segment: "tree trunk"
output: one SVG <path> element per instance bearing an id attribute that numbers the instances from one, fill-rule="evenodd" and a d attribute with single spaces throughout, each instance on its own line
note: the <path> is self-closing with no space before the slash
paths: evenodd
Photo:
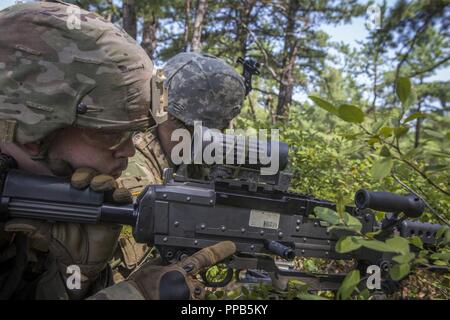
<path id="1" fill-rule="evenodd" d="M 137 26 L 136 13 L 135 0 L 123 0 L 123 28 L 129 35 L 135 39 L 136 39 L 137 33 Z"/>
<path id="2" fill-rule="evenodd" d="M 201 50 L 201 35 L 203 23 L 204 18 L 206 14 L 208 3 L 207 5 L 207 0 L 198 0 L 198 5 L 197 7 L 195 20 L 194 24 L 192 40 L 191 45 L 193 53 L 194 52 L 200 52 Z"/>
<path id="3" fill-rule="evenodd" d="M 419 147 L 420 141 L 421 122 L 422 119 L 421 118 L 417 118 L 416 120 L 415 133 L 414 148 L 415 148 Z M 420 112 L 421 106 L 421 102 L 419 102 L 417 111 Z"/>
<path id="4" fill-rule="evenodd" d="M 191 0 L 185 0 L 185 14 L 184 33 L 184 42 L 183 51 L 185 52 L 189 52 L 190 50 L 189 45 L 189 41 L 190 23 L 190 16 L 191 4 Z"/>
<path id="5" fill-rule="evenodd" d="M 156 38 L 158 27 L 158 21 L 156 17 L 154 12 L 151 12 L 151 16 L 144 19 L 143 30 L 143 37 L 142 46 L 152 60 L 155 58 L 155 54 L 157 46 L 157 36 Z"/>
<path id="6" fill-rule="evenodd" d="M 292 102 L 292 98 L 294 85 L 293 73 L 298 49 L 298 42 L 295 35 L 295 25 L 297 12 L 299 9 L 299 4 L 297 0 L 290 0 L 287 10 L 287 21 L 285 29 L 284 54 L 282 64 L 283 68 L 281 76 L 281 80 L 279 88 L 278 100 L 276 114 L 279 119 L 285 116 L 285 113 L 288 105 Z"/>

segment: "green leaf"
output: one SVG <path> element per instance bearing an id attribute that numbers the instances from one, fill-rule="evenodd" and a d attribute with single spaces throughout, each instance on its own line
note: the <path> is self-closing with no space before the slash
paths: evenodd
<path id="1" fill-rule="evenodd" d="M 398 82 L 397 80 L 396 91 L 397 95 L 400 101 L 404 104 L 406 103 L 411 93 L 411 90 L 412 86 L 410 81 L 409 78 L 405 77 L 399 77 Z"/>
<path id="2" fill-rule="evenodd" d="M 310 95 L 309 97 L 316 105 L 325 110 L 336 115 L 338 115 L 338 109 L 331 103 L 319 97 Z"/>
<path id="3" fill-rule="evenodd" d="M 409 274 L 410 270 L 410 265 L 407 263 L 403 263 L 405 264 L 397 264 L 392 267 L 389 272 L 392 279 L 393 280 L 397 281 L 400 280 Z"/>
<path id="4" fill-rule="evenodd" d="M 410 128 L 406 126 L 401 126 L 397 128 L 394 128 L 394 135 L 398 138 L 399 138 L 404 135 L 408 132 Z"/>
<path id="5" fill-rule="evenodd" d="M 367 140 L 367 143 L 372 146 L 376 143 L 380 143 L 380 141 L 379 137 L 371 137 L 371 138 Z"/>
<path id="6" fill-rule="evenodd" d="M 427 114 L 419 112 L 416 112 L 412 114 L 407 117 L 403 122 L 404 123 L 406 123 L 418 118 L 426 118 L 427 116 Z"/>
<path id="7" fill-rule="evenodd" d="M 392 136 L 394 129 L 395 128 L 389 127 L 384 127 L 380 129 L 379 134 L 380 135 L 386 138 L 390 137 L 391 136 Z"/>
<path id="8" fill-rule="evenodd" d="M 359 242 L 366 248 L 381 252 L 397 252 L 395 249 L 388 245 L 384 242 L 377 240 L 360 240 Z"/>
<path id="9" fill-rule="evenodd" d="M 386 240 L 385 243 L 392 248 L 397 252 L 404 255 L 408 253 L 409 253 L 410 249 L 408 240 L 402 237 L 397 236 Z"/>
<path id="10" fill-rule="evenodd" d="M 396 256 L 392 258 L 392 260 L 400 264 L 408 263 L 414 259 L 416 254 L 409 252 L 408 253 Z"/>
<path id="11" fill-rule="evenodd" d="M 343 104 L 341 105 L 340 105 L 338 110 L 338 114 L 340 118 L 347 122 L 356 123 L 362 123 L 364 120 L 364 112 L 358 107 L 353 105 L 347 104 Z"/>
<path id="12" fill-rule="evenodd" d="M 446 135 L 447 139 L 450 140 L 450 132 L 447 132 Z"/>
<path id="13" fill-rule="evenodd" d="M 447 230 L 445 234 L 443 244 L 446 245 L 450 243 L 450 230 Z"/>
<path id="14" fill-rule="evenodd" d="M 360 242 L 359 244 L 360 237 L 349 236 L 347 237 L 340 238 L 336 244 L 335 248 L 338 253 L 345 253 L 353 251 L 359 249 L 361 246 Z"/>
<path id="15" fill-rule="evenodd" d="M 222 299 L 224 297 L 225 293 L 223 290 L 219 290 L 215 291 L 215 294 L 218 299 Z"/>
<path id="16" fill-rule="evenodd" d="M 430 256 L 431 259 L 436 260 L 441 260 L 446 261 L 450 260 L 450 253 L 446 252 L 448 253 L 435 253 Z"/>
<path id="17" fill-rule="evenodd" d="M 213 293 L 211 293 L 206 296 L 206 300 L 218 300 L 218 297 Z"/>
<path id="18" fill-rule="evenodd" d="M 348 213 L 344 211 L 344 222 L 347 226 L 351 228 L 357 232 L 360 232 L 362 228 L 362 224 L 361 224 L 360 220 Z"/>
<path id="19" fill-rule="evenodd" d="M 369 232 L 365 233 L 365 236 L 371 239 L 375 238 L 374 237 L 382 232 L 382 230 L 380 230 L 373 232 Z"/>
<path id="20" fill-rule="evenodd" d="M 391 172 L 394 162 L 392 158 L 381 158 L 373 164 L 371 172 L 372 176 L 375 180 L 380 180 L 385 177 L 389 175 Z"/>
<path id="21" fill-rule="evenodd" d="M 297 294 L 297 298 L 301 300 L 328 300 L 328 299 L 317 295 L 306 293 L 308 292 L 301 292 Z"/>
<path id="22" fill-rule="evenodd" d="M 418 258 L 414 260 L 415 264 L 424 265 L 428 264 L 428 260 L 424 258 Z"/>
<path id="23" fill-rule="evenodd" d="M 333 210 L 328 208 L 322 207 L 315 207 L 314 210 L 316 217 L 333 225 L 337 224 L 341 222 L 341 220 L 337 213 Z"/>
<path id="24" fill-rule="evenodd" d="M 448 228 L 447 226 L 444 226 L 440 227 L 436 233 L 436 239 L 440 239 L 444 234 Z"/>
<path id="25" fill-rule="evenodd" d="M 448 264 L 447 262 L 440 260 L 437 260 L 433 261 L 433 264 L 439 266 L 447 266 Z"/>
<path id="26" fill-rule="evenodd" d="M 360 292 L 360 295 L 363 300 L 368 300 L 370 296 L 370 291 L 366 288 Z"/>
<path id="27" fill-rule="evenodd" d="M 384 145 L 383 146 L 380 151 L 380 155 L 384 157 L 391 157 L 391 154 L 388 147 Z"/>
<path id="28" fill-rule="evenodd" d="M 337 297 L 344 300 L 348 299 L 351 295 L 360 281 L 360 274 L 358 270 L 352 270 L 347 274 L 340 287 L 337 294 Z"/>
<path id="29" fill-rule="evenodd" d="M 422 258 L 426 257 L 428 255 L 429 251 L 427 250 L 421 250 L 419 253 L 419 257 Z"/>
<path id="30" fill-rule="evenodd" d="M 420 249 L 423 249 L 423 242 L 421 238 L 417 236 L 412 236 L 409 241 L 410 243 Z"/>

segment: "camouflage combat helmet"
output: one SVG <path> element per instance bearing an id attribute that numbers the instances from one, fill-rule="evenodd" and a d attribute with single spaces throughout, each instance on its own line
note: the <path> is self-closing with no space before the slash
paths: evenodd
<path id="1" fill-rule="evenodd" d="M 196 53 L 180 53 L 168 61 L 164 67 L 164 72 L 169 93 L 168 100 L 168 112 L 188 125 L 193 125 L 195 121 L 202 121 L 202 125 L 208 127 L 222 129 L 226 128 L 231 120 L 238 114 L 245 96 L 245 88 L 243 78 L 230 66 L 223 61 L 211 55 Z"/>
<path id="2" fill-rule="evenodd" d="M 0 141 L 24 143 L 40 140 L 55 130 L 69 126 L 107 130 L 126 130 L 131 131 L 144 129 L 154 124 L 154 120 L 149 111 L 150 101 L 150 82 L 153 68 L 153 64 L 142 48 L 125 32 L 96 14 L 81 9 L 75 6 L 62 3 L 37 2 L 16 5 L 0 11 L 0 29 L 2 34 L 0 38 Z"/>

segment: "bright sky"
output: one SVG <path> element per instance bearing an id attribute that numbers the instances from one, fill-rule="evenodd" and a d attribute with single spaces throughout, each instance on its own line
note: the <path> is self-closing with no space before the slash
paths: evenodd
<path id="1" fill-rule="evenodd" d="M 343 42 L 352 46 L 357 46 L 356 40 L 362 40 L 369 35 L 369 30 L 365 27 L 366 17 L 361 17 L 359 18 L 354 18 L 350 24 L 334 26 L 329 25 L 325 25 L 322 29 L 326 32 L 331 36 L 332 41 L 339 42 Z M 450 68 L 446 68 L 440 70 L 433 76 L 429 78 L 429 80 L 436 81 L 450 81 Z M 0 0 L 0 10 L 14 4 L 19 0 Z M 388 6 L 392 6 L 396 1 L 394 0 L 387 0 Z M 375 0 L 375 3 L 380 4 L 384 1 L 382 0 Z M 114 0 L 114 4 L 119 4 L 120 0 Z M 32 2 L 35 0 L 24 0 L 24 2 Z M 367 1 L 361 1 L 362 3 Z"/>

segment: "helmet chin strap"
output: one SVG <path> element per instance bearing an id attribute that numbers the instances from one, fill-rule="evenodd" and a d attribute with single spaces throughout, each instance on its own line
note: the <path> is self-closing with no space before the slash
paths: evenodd
<path id="1" fill-rule="evenodd" d="M 168 120 L 167 106 L 168 104 L 168 88 L 164 85 L 165 78 L 164 74 L 163 69 L 154 68 L 153 73 L 151 80 L 151 112 L 157 124 L 160 124 Z"/>

